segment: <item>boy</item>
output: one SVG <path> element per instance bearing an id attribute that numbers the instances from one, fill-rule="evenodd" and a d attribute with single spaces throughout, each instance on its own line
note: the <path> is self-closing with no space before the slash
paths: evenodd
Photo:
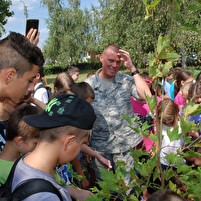
<path id="1" fill-rule="evenodd" d="M 12 167 L 16 159 L 19 158 L 21 154 L 24 154 L 34 149 L 38 139 L 39 135 L 38 129 L 32 127 L 28 125 L 22 120 L 23 116 L 28 115 L 35 114 L 39 114 L 41 111 L 35 107 L 27 104 L 22 104 L 12 113 L 11 114 L 8 120 L 8 122 L 6 132 L 6 140 L 7 142 L 3 150 L 0 154 L 0 182 L 1 184 L 5 183 L 5 182 Z"/>
<path id="2" fill-rule="evenodd" d="M 39 141 L 34 151 L 22 158 L 19 162 L 16 167 L 12 185 L 12 192 L 18 184 L 27 179 L 34 178 L 41 178 L 50 181 L 60 192 L 64 200 L 71 200 L 70 196 L 66 188 L 58 185 L 53 177 L 54 170 L 57 164 L 64 164 L 67 162 L 72 160 L 79 152 L 83 143 L 87 142 L 90 131 L 96 118 L 94 111 L 91 105 L 82 99 L 74 95 L 66 94 L 62 93 L 57 95 L 50 101 L 42 115 L 33 115 L 25 117 L 24 120 L 27 124 L 40 129 L 40 136 Z M 43 200 L 56 201 L 60 199 L 55 194 L 48 192 L 43 192 L 32 195 L 26 199 L 27 201 L 32 200 Z"/>
<path id="3" fill-rule="evenodd" d="M 22 101 L 22 99 L 33 91 L 34 86 L 33 81 L 39 69 L 39 66 L 42 67 L 44 63 L 44 59 L 41 50 L 37 47 L 35 45 L 31 44 L 29 40 L 19 33 L 11 32 L 8 36 L 0 41 L 0 97 L 0 101 L 2 101 L 6 98 L 10 100 L 14 103 L 17 104 Z"/>
<path id="4" fill-rule="evenodd" d="M 49 99 L 49 97 L 47 89 L 43 83 L 42 82 L 42 76 L 43 72 L 42 68 L 40 68 L 33 82 L 34 82 L 34 90 L 32 96 L 33 94 L 33 97 L 42 102 L 45 104 L 47 104 Z"/>

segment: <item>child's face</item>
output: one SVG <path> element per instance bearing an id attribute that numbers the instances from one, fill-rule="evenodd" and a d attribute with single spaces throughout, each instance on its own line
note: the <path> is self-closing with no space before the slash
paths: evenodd
<path id="1" fill-rule="evenodd" d="M 92 97 L 88 97 L 86 100 L 87 102 L 91 104 L 94 100 Z"/>
<path id="2" fill-rule="evenodd" d="M 80 73 L 78 72 L 77 72 L 72 75 L 71 76 L 74 81 L 77 81 L 79 78 Z"/>
<path id="3" fill-rule="evenodd" d="M 182 92 L 182 96 L 185 101 L 189 100 L 188 99 L 188 91 L 186 90 Z"/>
<path id="4" fill-rule="evenodd" d="M 169 74 L 171 75 L 166 76 L 167 81 L 172 82 L 173 80 L 173 74 Z"/>
<path id="5" fill-rule="evenodd" d="M 182 86 L 186 83 L 192 82 L 194 79 L 194 77 L 190 77 L 185 81 L 181 81 L 181 84 Z"/>

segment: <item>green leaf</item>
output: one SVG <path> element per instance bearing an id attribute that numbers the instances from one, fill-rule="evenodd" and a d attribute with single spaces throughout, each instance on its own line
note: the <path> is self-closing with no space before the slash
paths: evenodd
<path id="1" fill-rule="evenodd" d="M 149 64 L 150 68 L 152 66 L 154 66 L 155 60 L 154 54 L 150 52 L 148 55 L 149 59 Z"/>
<path id="2" fill-rule="evenodd" d="M 194 25 L 190 24 L 183 24 L 183 26 L 181 28 L 185 29 L 183 30 L 188 30 L 198 32 L 198 28 Z"/>
<path id="3" fill-rule="evenodd" d="M 184 159 L 185 158 L 197 157 L 201 157 L 201 153 L 196 152 L 192 150 L 190 150 L 186 152 L 183 154 Z"/>
<path id="4" fill-rule="evenodd" d="M 162 71 L 163 76 L 165 76 L 170 72 L 170 68 L 171 70 L 173 63 L 172 65 L 172 61 L 168 61 L 170 62 L 166 62 L 163 66 Z"/>
<path id="5" fill-rule="evenodd" d="M 194 121 L 189 121 L 188 118 L 182 117 L 181 116 L 180 123 L 183 135 L 184 134 L 186 134 L 192 130 L 194 130 L 196 127 L 196 123 L 195 125 Z"/>
<path id="6" fill-rule="evenodd" d="M 177 140 L 178 140 L 182 137 L 184 137 L 180 134 L 179 133 L 179 127 L 177 126 L 175 127 L 174 127 L 172 131 L 169 129 L 167 129 L 167 134 L 170 140 L 170 142 Z"/>
<path id="7" fill-rule="evenodd" d="M 161 53 L 162 52 L 164 52 L 164 55 L 166 51 L 165 48 L 167 48 L 169 45 L 169 40 L 167 38 L 160 35 L 158 38 L 157 47 L 157 52 L 159 56 Z M 160 58 L 162 57 L 157 57 Z"/>
<path id="8" fill-rule="evenodd" d="M 180 157 L 182 156 L 178 156 L 177 153 L 170 153 L 165 157 L 169 164 L 175 165 L 175 164 L 179 165 L 177 164 L 183 164 L 183 158 Z"/>
<path id="9" fill-rule="evenodd" d="M 196 4 L 192 4 L 188 6 L 188 9 L 192 11 L 201 11 L 201 6 Z"/>
<path id="10" fill-rule="evenodd" d="M 183 173 L 183 174 L 188 173 L 191 169 L 192 168 L 188 165 L 182 164 L 183 165 L 178 165 L 177 168 L 177 172 L 178 174 Z"/>
<path id="11" fill-rule="evenodd" d="M 153 116 L 155 108 L 157 104 L 157 100 L 156 96 L 154 96 L 150 97 L 146 95 L 145 98 L 149 108 Z"/>
<path id="12" fill-rule="evenodd" d="M 170 190 L 173 190 L 171 191 L 176 192 L 177 188 L 176 184 L 172 183 L 172 181 L 169 181 L 169 186 Z"/>
<path id="13" fill-rule="evenodd" d="M 152 132 L 150 135 L 151 140 L 155 141 L 153 142 L 158 142 L 158 136 L 153 134 Z"/>
<path id="14" fill-rule="evenodd" d="M 187 105 L 184 109 L 184 115 L 186 116 L 190 116 L 201 113 L 201 106 L 198 104 L 194 104 L 191 102 L 188 104 Z"/>
<path id="15" fill-rule="evenodd" d="M 122 114 L 123 118 L 127 121 L 129 125 L 132 125 L 132 118 L 129 116 L 125 114 Z"/>
<path id="16" fill-rule="evenodd" d="M 169 52 L 171 53 L 167 53 L 167 59 L 170 59 L 174 60 L 179 58 L 180 56 L 180 55 L 174 52 Z"/>
<path id="17" fill-rule="evenodd" d="M 155 9 L 155 8 L 160 2 L 160 0 L 154 0 L 149 6 L 150 9 Z"/>

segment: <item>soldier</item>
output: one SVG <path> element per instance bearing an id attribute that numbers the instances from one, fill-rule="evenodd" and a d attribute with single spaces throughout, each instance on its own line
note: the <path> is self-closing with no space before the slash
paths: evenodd
<path id="1" fill-rule="evenodd" d="M 142 141 L 142 137 L 134 132 L 123 118 L 123 114 L 129 115 L 131 117 L 133 116 L 133 112 L 130 99 L 132 95 L 137 99 L 145 99 L 145 94 L 151 96 L 151 93 L 147 84 L 139 74 L 139 72 L 132 62 L 129 53 L 121 49 L 116 45 L 108 45 L 104 50 L 103 54 L 100 55 L 100 60 L 102 64 L 102 69 L 97 70 L 96 74 L 90 77 L 86 81 L 93 87 L 95 94 L 95 98 L 92 104 L 96 112 L 97 118 L 93 128 L 90 140 L 90 144 L 92 147 L 106 158 L 111 161 L 113 167 L 115 168 L 117 160 L 126 161 L 127 169 L 133 168 L 133 159 L 130 155 L 130 149 L 138 145 Z M 101 179 L 98 167 L 102 165 L 95 159 L 91 162 L 95 172 L 97 181 Z M 121 62 L 129 70 L 131 71 L 131 76 L 119 72 Z M 128 183 L 131 178 L 125 179 Z"/>

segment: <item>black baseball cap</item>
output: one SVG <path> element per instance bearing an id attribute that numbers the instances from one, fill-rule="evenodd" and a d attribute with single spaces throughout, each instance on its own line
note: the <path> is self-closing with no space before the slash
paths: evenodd
<path id="1" fill-rule="evenodd" d="M 78 128 L 88 130 L 92 129 L 94 123 L 96 118 L 96 116 L 93 108 L 89 103 L 75 95 L 62 93 L 55 96 L 48 104 L 45 109 L 43 113 L 38 115 L 33 115 L 25 116 L 23 119 L 27 124 L 40 129 L 46 129 L 64 126 L 70 125 Z"/>

